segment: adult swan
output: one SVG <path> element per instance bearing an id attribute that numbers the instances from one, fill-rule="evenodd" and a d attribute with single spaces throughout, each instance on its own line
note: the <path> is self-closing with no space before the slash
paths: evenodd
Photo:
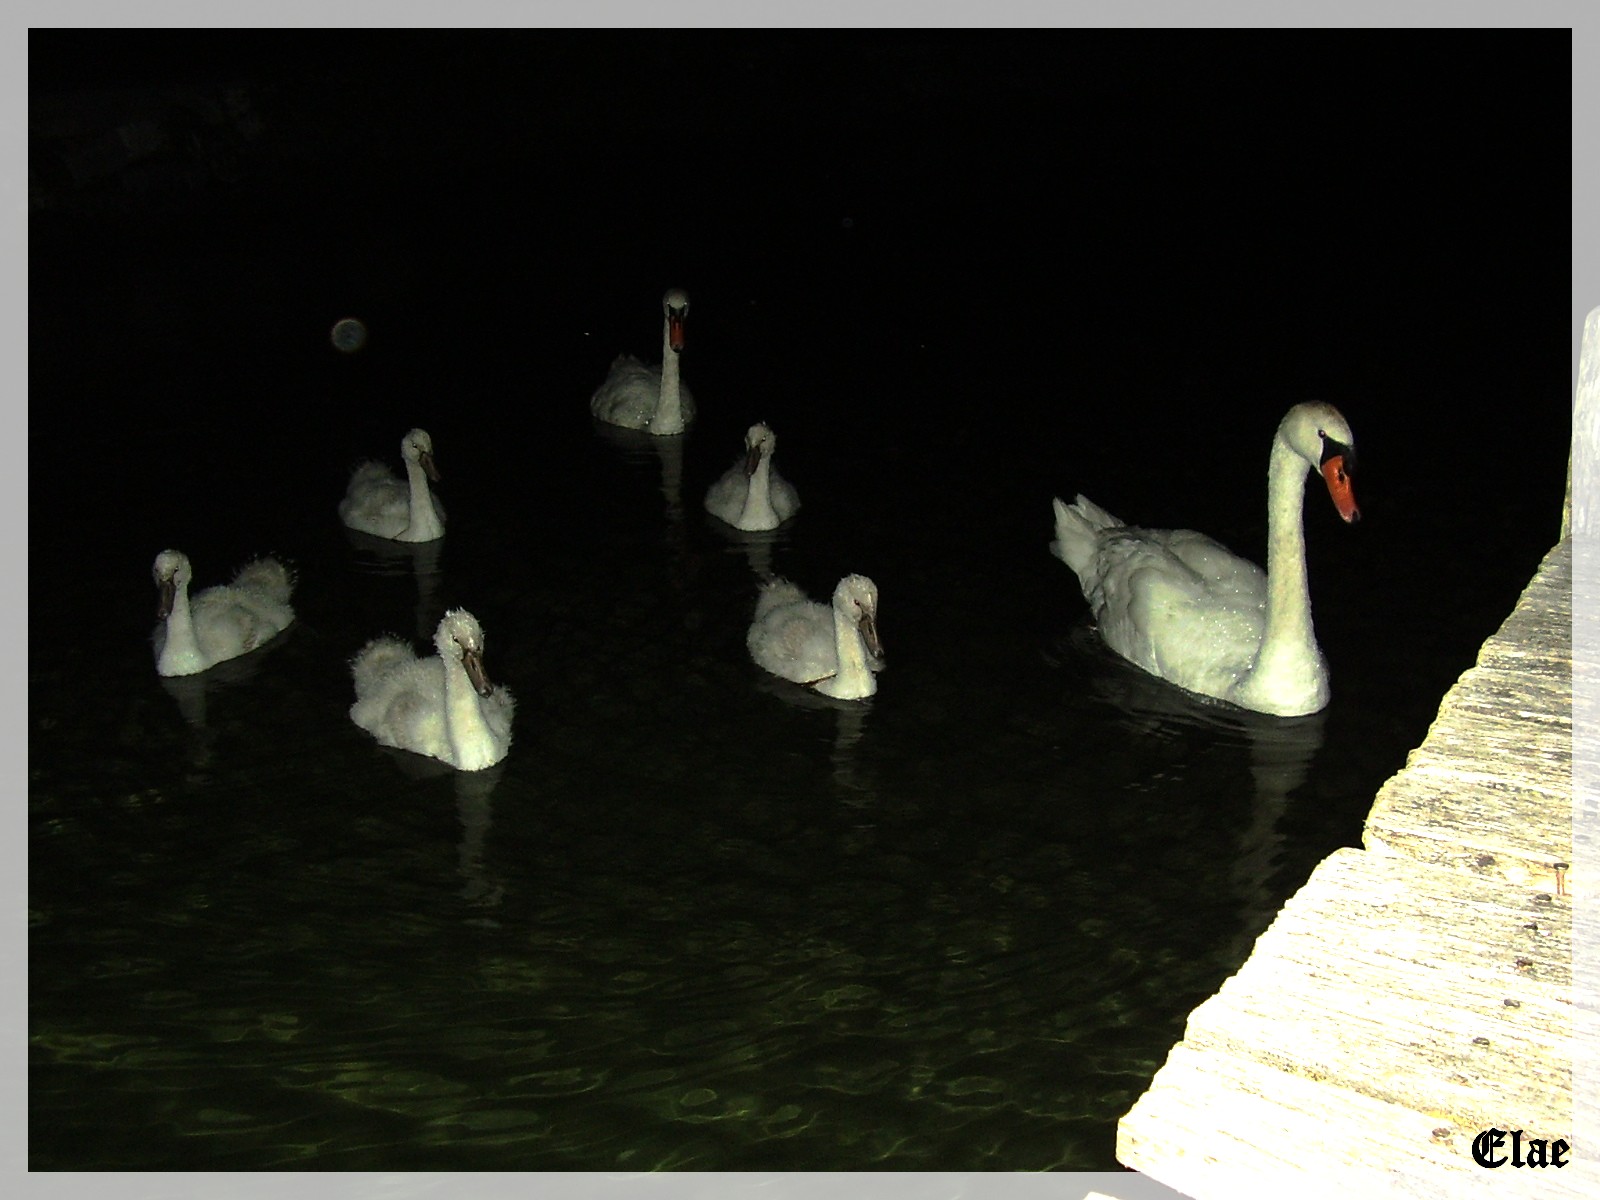
<path id="1" fill-rule="evenodd" d="M 1348 524 L 1360 519 L 1350 478 L 1354 463 L 1353 437 L 1342 414 L 1326 403 L 1301 403 L 1286 413 L 1273 440 L 1268 471 L 1268 550 L 1266 571 L 1195 531 L 1148 530 L 1125 525 L 1080 494 L 1072 507 L 1054 499 L 1056 536 L 1050 550 L 1075 571 L 1105 642 L 1116 652 L 1147 671 L 1198 694 L 1277 716 L 1296 716 L 1321 711 L 1329 699 L 1328 670 L 1313 633 L 1301 517 L 1307 472 L 1319 470 L 1340 515 Z"/>
<path id="2" fill-rule="evenodd" d="M 689 297 L 682 289 L 672 288 L 663 296 L 663 364 L 658 368 L 648 367 L 631 355 L 620 355 L 613 363 L 605 380 L 591 397 L 591 413 L 601 422 L 662 436 L 682 433 L 695 416 L 695 406 L 688 389 L 679 383 L 679 357 L 685 345 L 684 328 L 689 308 Z"/>

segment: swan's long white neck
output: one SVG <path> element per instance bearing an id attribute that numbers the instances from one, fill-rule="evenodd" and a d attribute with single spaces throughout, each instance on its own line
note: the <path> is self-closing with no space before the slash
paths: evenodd
<path id="1" fill-rule="evenodd" d="M 161 670 L 171 672 L 184 668 L 202 668 L 204 664 L 194 628 L 187 581 L 175 584 L 171 609 L 165 621 L 165 637 L 158 665 Z"/>
<path id="2" fill-rule="evenodd" d="M 1303 526 L 1304 491 L 1309 468 L 1281 434 L 1273 442 L 1269 465 L 1267 574 L 1268 590 L 1264 635 L 1249 682 L 1250 690 L 1293 688 L 1297 682 L 1325 702 L 1327 686 L 1320 652 L 1315 639 L 1309 593 Z"/>
<path id="3" fill-rule="evenodd" d="M 663 353 L 659 394 L 655 414 L 651 421 L 651 431 L 658 434 L 675 434 L 683 431 L 685 427 L 682 415 L 680 396 L 679 367 L 680 353 L 672 347 L 671 322 L 669 317 L 663 324 Z"/>
<path id="4" fill-rule="evenodd" d="M 464 770 L 478 770 L 493 765 L 493 740 L 482 712 L 478 695 L 460 658 L 447 648 L 440 653 L 444 668 L 445 711 L 446 731 L 456 766 Z"/>
<path id="5" fill-rule="evenodd" d="M 867 663 L 866 652 L 858 622 L 835 606 L 833 614 L 838 670 L 835 675 L 818 683 L 815 690 L 839 699 L 860 699 L 874 694 L 876 690 L 876 678 Z"/>
<path id="6" fill-rule="evenodd" d="M 771 458 L 770 452 L 761 455 L 755 471 L 748 479 L 746 496 L 740 520 L 741 527 L 752 528 L 774 528 L 780 522 L 771 502 L 770 490 Z"/>
<path id="7" fill-rule="evenodd" d="M 429 491 L 427 475 L 419 459 L 406 458 L 409 494 L 408 525 L 402 536 L 404 541 L 430 541 L 442 536 L 443 531 Z"/>

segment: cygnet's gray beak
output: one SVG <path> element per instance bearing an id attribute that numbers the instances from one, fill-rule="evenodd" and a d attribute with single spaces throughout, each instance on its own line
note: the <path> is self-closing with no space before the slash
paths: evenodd
<path id="1" fill-rule="evenodd" d="M 481 651 L 462 645 L 462 663 L 475 690 L 481 696 L 486 696 L 494 689 L 486 674 L 482 661 Z"/>

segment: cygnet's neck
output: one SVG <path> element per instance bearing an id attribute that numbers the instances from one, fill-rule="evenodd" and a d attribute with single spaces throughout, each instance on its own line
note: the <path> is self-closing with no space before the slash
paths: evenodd
<path id="1" fill-rule="evenodd" d="M 833 614 L 838 670 L 835 675 L 818 683 L 815 689 L 824 694 L 841 699 L 860 699 L 873 695 L 876 690 L 876 679 L 867 662 L 866 651 L 857 620 L 852 618 L 835 606 Z"/>
<path id="2" fill-rule="evenodd" d="M 780 521 L 771 503 L 771 453 L 762 453 L 755 470 L 748 479 L 745 501 L 738 524 L 740 528 L 748 530 L 764 530 L 776 528 Z"/>
<path id="3" fill-rule="evenodd" d="M 205 662 L 198 645 L 190 604 L 188 583 L 175 583 L 172 606 L 165 620 L 165 637 L 158 665 L 161 674 L 178 674 L 191 673 L 204 667 Z"/>
<path id="4" fill-rule="evenodd" d="M 680 398 L 679 369 L 680 353 L 672 347 L 670 319 L 664 322 L 663 339 L 663 353 L 659 393 L 655 413 L 649 425 L 653 433 L 667 435 L 679 433 L 685 429 Z"/>
<path id="5" fill-rule="evenodd" d="M 463 770 L 480 770 L 495 762 L 493 738 L 482 712 L 480 699 L 462 662 L 454 652 L 441 651 L 444 668 L 445 711 L 446 731 L 455 766 Z"/>
<path id="6" fill-rule="evenodd" d="M 421 542 L 433 540 L 443 535 L 443 528 L 434 505 L 426 473 L 419 459 L 406 459 L 409 493 L 408 524 L 397 540 Z"/>

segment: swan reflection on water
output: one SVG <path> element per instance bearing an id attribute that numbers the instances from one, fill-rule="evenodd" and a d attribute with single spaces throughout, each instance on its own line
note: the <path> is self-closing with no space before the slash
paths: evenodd
<path id="1" fill-rule="evenodd" d="M 430 639 L 445 610 L 442 599 L 444 538 L 423 542 L 404 542 L 379 537 L 345 526 L 341 526 L 347 542 L 354 552 L 353 565 L 358 573 L 374 576 L 412 576 L 416 585 L 415 632 L 419 638 Z"/>
<path id="2" fill-rule="evenodd" d="M 872 707 L 872 699 L 844 700 L 825 695 L 805 686 L 788 681 L 762 671 L 757 678 L 757 689 L 797 710 L 812 712 L 831 710 L 834 715 L 834 729 L 830 752 L 833 783 L 847 793 L 839 798 L 857 808 L 870 802 L 873 786 L 862 775 L 857 759 L 857 747 L 861 743 Z"/>
<path id="3" fill-rule="evenodd" d="M 665 502 L 666 518 L 660 538 L 670 553 L 667 561 L 668 581 L 680 595 L 690 596 L 696 566 L 690 545 L 682 497 L 685 435 L 660 436 L 639 430 L 610 425 L 595 419 L 593 426 L 600 438 L 616 451 L 629 469 L 638 473 L 659 471 L 660 490 Z"/>
<path id="4" fill-rule="evenodd" d="M 173 699 L 185 724 L 189 727 L 189 763 L 192 773 L 191 782 L 201 782 L 209 779 L 217 733 L 210 723 L 210 699 L 238 692 L 257 679 L 264 662 L 297 636 L 299 627 L 296 623 L 249 654 L 219 662 L 202 673 L 178 676 L 157 676 L 162 689 Z"/>
<path id="5" fill-rule="evenodd" d="M 760 583 L 773 577 L 774 550 L 790 545 L 792 526 L 786 525 L 777 529 L 758 531 L 745 531 L 737 529 L 722 521 L 708 515 L 705 520 L 705 526 L 723 540 L 730 555 L 743 555 L 755 580 Z M 751 593 L 753 605 L 755 592 Z"/>
<path id="6" fill-rule="evenodd" d="M 596 433 L 615 450 L 632 468 L 659 469 L 660 489 L 666 503 L 667 515 L 673 523 L 681 522 L 684 514 L 682 498 L 683 467 L 685 439 L 682 435 L 660 436 L 595 420 L 593 424 Z"/>
<path id="7" fill-rule="evenodd" d="M 1278 912 L 1278 893 L 1271 885 L 1287 841 L 1279 825 L 1295 792 L 1306 784 L 1325 737 L 1326 710 L 1296 718 L 1275 717 L 1184 691 L 1124 660 L 1106 645 L 1090 619 L 1084 618 L 1060 639 L 1047 658 L 1071 677 L 1071 685 L 1113 710 L 1130 746 L 1164 746 L 1165 752 L 1149 754 L 1150 767 L 1142 788 L 1152 788 L 1171 781 L 1171 776 L 1196 773 L 1196 768 L 1247 751 L 1253 789 L 1248 821 L 1241 827 L 1230 871 L 1241 927 L 1235 946 L 1240 962 Z"/>
<path id="8" fill-rule="evenodd" d="M 459 875 L 462 881 L 460 897 L 476 909 L 493 909 L 501 904 L 505 891 L 504 879 L 485 862 L 485 844 L 493 819 L 492 797 L 507 771 L 505 760 L 478 771 L 460 771 L 438 760 L 390 747 L 380 747 L 380 751 L 394 762 L 401 775 L 412 781 L 431 781 L 451 776 L 461 831 L 457 854 Z"/>

